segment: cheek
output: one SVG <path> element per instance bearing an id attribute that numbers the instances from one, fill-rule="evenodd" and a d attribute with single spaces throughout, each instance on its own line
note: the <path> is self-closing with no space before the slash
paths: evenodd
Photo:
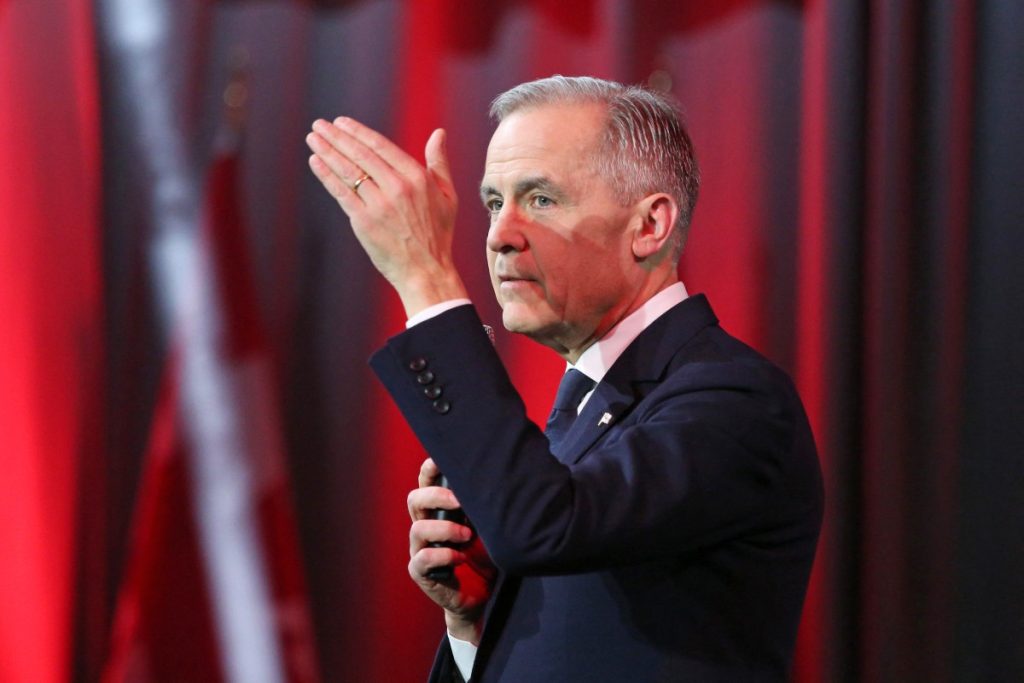
<path id="1" fill-rule="evenodd" d="M 495 275 L 495 265 L 496 255 L 492 252 L 489 249 L 486 254 L 489 279 L 492 286 L 492 290 L 499 306 L 503 306 L 502 299 L 500 292 L 499 282 Z"/>
<path id="2" fill-rule="evenodd" d="M 623 295 L 626 283 L 623 275 L 626 264 L 614 253 L 603 252 L 594 254 L 593 258 L 584 263 L 577 263 L 571 273 L 566 273 L 567 282 L 572 283 L 572 290 L 568 294 L 571 298 L 571 304 L 586 310 L 601 310 L 607 307 L 610 302 L 619 300 Z"/>
<path id="3" fill-rule="evenodd" d="M 584 302 L 590 282 L 600 275 L 599 269 L 586 258 L 581 258 L 581 254 L 585 253 L 586 245 L 574 244 L 567 240 L 558 240 L 546 244 L 547 249 L 535 251 L 535 263 L 543 283 L 543 294 L 546 306 L 560 319 L 569 315 Z"/>
<path id="4" fill-rule="evenodd" d="M 496 283 L 495 268 L 497 254 L 489 249 L 486 249 L 486 259 L 489 277 L 494 285 Z"/>

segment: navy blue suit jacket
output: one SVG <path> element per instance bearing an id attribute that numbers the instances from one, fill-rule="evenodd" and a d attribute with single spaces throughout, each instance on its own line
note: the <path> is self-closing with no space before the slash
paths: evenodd
<path id="1" fill-rule="evenodd" d="M 471 306 L 456 308 L 391 338 L 370 361 L 422 443 L 445 474 L 502 575 L 491 603 L 471 681 L 714 681 L 783 680 L 786 675 L 821 522 L 823 497 L 816 448 L 800 401 L 787 375 L 721 329 L 704 296 L 690 297 L 655 321 L 629 346 L 600 383 L 555 454 L 541 430 L 527 419 L 523 404 Z M 444 639 L 431 678 L 446 681 L 454 668 Z"/>

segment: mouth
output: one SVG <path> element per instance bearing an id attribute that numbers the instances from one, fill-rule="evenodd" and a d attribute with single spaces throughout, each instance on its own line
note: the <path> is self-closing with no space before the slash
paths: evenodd
<path id="1" fill-rule="evenodd" d="M 498 278 L 499 289 L 504 292 L 512 292 L 528 288 L 539 284 L 536 279 L 519 275 L 503 274 L 498 274 Z"/>
<path id="2" fill-rule="evenodd" d="M 498 280 L 502 283 L 507 282 L 536 282 L 536 278 L 524 273 L 522 273 L 515 271 L 499 271 L 497 275 Z"/>

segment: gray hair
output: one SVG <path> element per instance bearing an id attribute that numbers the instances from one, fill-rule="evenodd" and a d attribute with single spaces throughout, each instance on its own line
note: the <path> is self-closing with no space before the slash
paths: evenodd
<path id="1" fill-rule="evenodd" d="M 666 95 L 640 86 L 631 86 L 592 77 L 568 77 L 557 75 L 518 85 L 495 98 L 490 107 L 491 117 L 500 122 L 513 113 L 523 109 L 554 104 L 592 102 L 607 105 L 608 118 L 601 146 L 595 160 L 597 172 L 607 178 L 622 205 L 628 205 L 653 192 L 664 192 L 675 198 L 680 210 L 675 226 L 671 253 L 675 261 L 681 254 L 697 199 L 699 184 L 699 171 L 691 140 L 683 124 L 677 104 Z"/>

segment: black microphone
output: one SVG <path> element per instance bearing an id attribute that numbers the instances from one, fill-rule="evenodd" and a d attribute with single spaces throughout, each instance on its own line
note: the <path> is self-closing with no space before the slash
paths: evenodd
<path id="1" fill-rule="evenodd" d="M 448 521 L 464 525 L 470 525 L 462 509 L 435 509 L 430 512 L 430 518 Z M 426 574 L 427 578 L 439 582 L 450 581 L 454 574 L 454 567 L 449 565 L 430 569 Z M 435 480 L 435 485 L 445 488 L 450 488 L 447 479 L 442 472 Z M 483 327 L 493 345 L 495 342 L 494 329 L 485 323 Z M 436 542 L 430 542 L 428 547 L 450 547 L 450 543 Z"/>
<path id="2" fill-rule="evenodd" d="M 460 507 L 456 509 L 435 509 L 430 512 L 430 517 L 434 519 L 443 520 L 465 525 L 468 521 L 464 513 Z M 426 575 L 429 579 L 440 582 L 448 581 L 452 579 L 454 574 L 454 568 L 452 565 L 431 568 Z M 450 488 L 446 477 L 441 473 L 435 481 L 436 485 L 446 488 Z M 429 547 L 450 547 L 451 544 L 442 542 L 430 542 Z"/>

